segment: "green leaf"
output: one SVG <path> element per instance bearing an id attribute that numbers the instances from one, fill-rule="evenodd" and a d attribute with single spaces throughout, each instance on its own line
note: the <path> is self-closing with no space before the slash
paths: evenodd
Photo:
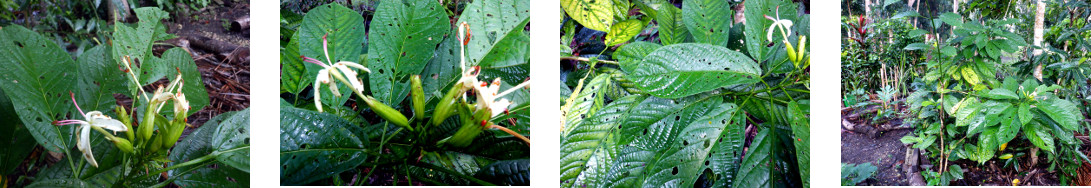
<path id="1" fill-rule="evenodd" d="M 1028 124 L 1032 119 L 1033 121 L 1033 116 L 1031 113 L 1029 105 L 1025 103 L 1020 103 L 1018 107 L 1018 111 L 1017 116 L 1021 123 L 1020 122 L 1020 126 Z"/>
<path id="2" fill-rule="evenodd" d="M 803 182 L 803 187 L 810 187 L 809 169 L 810 165 L 809 157 L 810 157 L 809 147 L 810 143 L 810 127 L 808 113 L 800 109 L 799 104 L 795 101 L 788 103 L 789 115 L 792 119 L 791 126 L 794 140 L 791 140 L 796 151 L 795 153 L 801 179 Z"/>
<path id="3" fill-rule="evenodd" d="M 1018 108 L 1009 108 L 1000 113 L 1000 126 L 996 135 L 996 140 L 998 145 L 1009 142 L 1016 137 L 1023 126 L 1021 119 L 1022 118 L 1017 115 L 1017 111 L 1021 110 L 1022 106 Z"/>
<path id="4" fill-rule="evenodd" d="M 1035 123 L 1028 124 L 1023 127 L 1023 133 L 1026 138 L 1034 145 L 1042 149 L 1051 153 L 1055 151 L 1054 141 L 1052 136 L 1049 132 L 1049 129 L 1045 128 L 1040 123 L 1034 122 Z"/>
<path id="5" fill-rule="evenodd" d="M 662 47 L 662 45 L 657 44 L 649 42 L 638 41 L 636 42 L 630 43 L 622 46 L 618 48 L 618 50 L 614 52 L 614 58 L 618 59 L 619 66 L 623 71 L 628 72 L 632 72 L 635 67 L 639 66 L 639 63 L 649 54 L 658 49 Z"/>
<path id="6" fill-rule="evenodd" d="M 997 141 L 996 135 L 998 131 L 998 127 L 991 127 L 985 129 L 983 133 L 978 137 L 977 150 L 975 154 L 976 158 L 975 161 L 979 162 L 979 164 L 983 164 L 986 161 L 992 159 L 999 145 L 1002 144 Z"/>
<path id="7" fill-rule="evenodd" d="M 691 137 L 682 133 L 686 126 L 696 125 L 698 118 L 704 118 L 717 105 L 721 103 L 721 97 L 695 96 L 676 100 L 649 97 L 635 107 L 633 112 L 629 113 L 629 117 L 622 120 L 622 126 L 616 142 L 620 147 L 616 148 L 617 154 L 604 181 L 607 187 L 635 187 L 646 184 L 651 179 L 647 177 L 660 172 L 673 173 L 674 167 L 654 168 L 661 159 L 667 158 L 667 151 L 676 151 L 684 145 L 692 146 L 697 145 L 703 146 L 704 142 L 691 142 L 678 139 L 684 135 L 686 139 Z M 704 123 L 725 123 L 721 121 L 704 121 Z M 690 176 L 685 173 L 677 172 L 684 176 Z M 695 179 L 697 174 L 693 173 Z"/>
<path id="8" fill-rule="evenodd" d="M 760 67 L 753 61 L 741 53 L 723 47 L 704 44 L 677 44 L 659 48 L 644 58 L 642 62 L 629 73 L 629 78 L 635 82 L 638 88 L 658 97 L 671 98 L 678 98 L 712 90 L 726 86 L 755 83 L 761 71 Z"/>
<path id="9" fill-rule="evenodd" d="M 615 139 L 608 139 L 616 134 L 618 126 L 623 126 L 622 121 L 633 111 L 638 109 L 631 108 L 643 101 L 647 97 L 640 95 L 630 95 L 614 101 L 586 120 L 572 128 L 568 135 L 561 138 L 560 157 L 562 187 L 571 187 L 575 185 L 596 185 L 605 184 L 602 180 L 610 169 L 609 165 L 616 153 Z"/>
<path id="10" fill-rule="evenodd" d="M 911 10 L 907 10 L 899 13 L 891 17 L 890 19 L 895 19 L 907 17 L 920 17 L 920 14 L 915 11 Z M 911 36 L 918 36 L 916 35 L 912 35 L 911 33 Z M 922 29 L 921 31 L 923 31 Z"/>
<path id="11" fill-rule="evenodd" d="M 624 43 L 632 39 L 643 30 L 644 26 L 644 22 L 638 19 L 631 19 L 619 22 L 611 26 L 610 30 L 605 37 L 605 41 L 607 46 L 613 46 Z"/>
<path id="12" fill-rule="evenodd" d="M 70 74 L 77 65 L 70 55 L 51 40 L 20 26 L 9 26 L 3 28 L 0 37 L 0 76 L 1 82 L 0 86 L 11 100 L 16 112 L 24 124 L 41 146 L 50 151 L 59 152 L 74 145 L 71 135 L 77 126 L 54 126 L 51 122 L 55 120 L 63 120 L 73 107 L 66 94 L 78 89 L 72 87 L 77 85 L 76 74 Z"/>
<path id="13" fill-rule="evenodd" d="M 1078 123 L 1082 118 L 1080 111 L 1075 104 L 1066 100 L 1054 98 L 1050 98 L 1039 103 L 1036 107 L 1067 130 L 1076 130 L 1079 125 Z"/>
<path id="14" fill-rule="evenodd" d="M 1019 98 L 1017 94 L 1015 92 L 1008 90 L 1004 88 L 994 88 L 986 93 L 982 95 L 982 96 L 986 98 L 1003 100 L 1006 99 L 1017 99 Z"/>
<path id="15" fill-rule="evenodd" d="M 136 14 L 139 20 L 135 28 L 127 26 L 123 24 L 115 24 L 114 32 L 112 37 L 113 41 L 113 58 L 120 60 L 125 56 L 130 56 L 133 61 L 142 62 L 148 61 L 147 56 L 152 56 L 151 47 L 156 39 L 165 38 L 157 35 L 164 33 L 156 32 L 157 28 L 161 25 L 160 21 L 168 17 L 168 13 L 158 8 L 152 7 L 147 7 L 143 8 L 138 8 L 133 10 Z M 142 73 L 141 68 L 136 66 L 135 62 L 132 62 L 131 70 L 135 73 Z M 129 87 L 131 92 L 135 93 L 139 90 L 138 86 L 130 85 Z M 118 61 L 118 63 L 123 63 L 123 61 Z"/>
<path id="16" fill-rule="evenodd" d="M 212 145 L 218 151 L 225 151 L 250 145 L 250 114 L 249 107 L 224 120 L 220 125 L 212 137 Z M 248 148 L 243 150 L 219 154 L 216 159 L 220 162 L 249 173 L 250 161 L 250 152 Z"/>
<path id="17" fill-rule="evenodd" d="M 299 34 L 291 35 L 291 40 L 288 45 L 281 49 L 280 53 L 281 77 L 280 83 L 282 92 L 297 95 L 313 82 L 314 75 L 308 75 L 306 66 L 300 57 L 299 40 Z"/>
<path id="18" fill-rule="evenodd" d="M 38 181 L 27 186 L 27 188 L 36 188 L 40 187 L 47 188 L 79 188 L 92 187 L 92 185 L 88 183 L 78 179 L 50 179 L 52 180 Z"/>
<path id="19" fill-rule="evenodd" d="M 689 38 L 689 32 L 684 23 L 682 15 L 682 10 L 669 3 L 661 6 L 655 19 L 659 27 L 659 38 L 662 45 L 668 45 L 681 43 L 685 42 L 687 38 Z"/>
<path id="20" fill-rule="evenodd" d="M 736 113 L 738 109 L 736 105 L 729 103 L 724 103 L 714 108 L 705 115 L 684 127 L 677 127 L 683 129 L 675 135 L 673 140 L 662 140 L 659 144 L 671 146 L 654 151 L 659 155 L 646 172 L 647 177 L 644 181 L 643 186 L 673 187 L 689 185 L 682 182 L 694 182 L 705 168 L 711 168 L 716 170 L 724 177 L 732 177 L 738 162 L 734 159 L 717 161 L 713 164 L 710 155 L 729 155 L 733 152 L 740 152 L 742 148 L 732 144 L 733 147 L 717 147 L 720 136 L 727 130 L 733 136 L 741 135 L 745 124 L 742 120 L 741 113 Z M 731 139 L 741 139 L 741 137 L 732 137 Z"/>
<path id="21" fill-rule="evenodd" d="M 0 126 L 0 136 L 6 139 L 0 139 L 0 174 L 12 174 L 17 167 L 21 165 L 23 161 L 33 150 L 37 144 L 25 125 L 20 121 L 11 121 L 4 126 Z M 0 119 L 9 120 L 16 120 L 18 117 L 12 104 L 7 95 L 0 89 Z"/>
<path id="22" fill-rule="evenodd" d="M 729 40 L 729 35 L 733 14 L 731 7 L 727 1 L 717 0 L 691 0 L 682 2 L 682 16 L 685 26 L 693 36 L 696 42 L 710 44 L 717 46 L 726 46 Z"/>
<path id="23" fill-rule="evenodd" d="M 570 134 L 572 134 L 573 129 L 589 116 L 594 115 L 604 104 L 604 96 L 605 87 L 611 82 L 610 75 L 602 74 L 595 77 L 584 85 L 579 93 L 569 106 L 570 106 L 567 112 L 561 112 L 565 119 L 564 124 L 564 129 L 561 133 L 561 137 L 566 137 Z"/>
<path id="24" fill-rule="evenodd" d="M 955 48 L 950 46 L 945 46 L 941 49 L 941 53 L 949 57 L 953 57 L 958 54 Z"/>
<path id="25" fill-rule="evenodd" d="M 249 185 L 249 180 L 250 174 L 241 170 L 234 168 L 227 168 L 217 163 L 209 163 L 202 165 L 177 169 L 169 171 L 169 176 L 175 178 L 174 183 L 183 187 L 196 187 L 239 184 L 244 187 Z M 186 138 L 175 145 L 172 149 L 169 157 L 172 162 L 171 165 L 175 165 L 181 163 L 205 156 L 217 151 L 217 147 L 212 143 L 217 130 L 224 125 L 225 121 L 236 116 L 247 116 L 235 111 L 224 113 L 212 118 L 200 127 L 192 131 Z"/>
<path id="26" fill-rule="evenodd" d="M 930 46 L 924 43 L 913 43 L 908 45 L 903 49 L 908 50 L 915 50 L 928 49 L 932 48 Z"/>
<path id="27" fill-rule="evenodd" d="M 348 128 L 355 126 L 335 115 L 326 113 L 321 113 L 293 108 L 281 108 L 281 142 L 280 146 L 281 180 L 281 185 L 300 185 L 326 178 L 346 170 L 351 169 L 364 162 L 367 158 L 365 147 L 367 139 L 359 136 Z"/>
<path id="28" fill-rule="evenodd" d="M 948 12 L 941 15 L 940 16 L 940 20 L 952 26 L 956 27 L 960 27 L 964 24 L 963 23 L 961 15 L 960 15 L 956 13 Z"/>
<path id="29" fill-rule="evenodd" d="M 745 25 L 746 48 L 752 58 L 762 62 L 769 56 L 769 49 L 766 45 L 773 42 L 767 40 L 768 27 L 772 25 L 773 21 L 765 18 L 766 15 L 777 18 L 790 20 L 794 22 L 799 22 L 797 10 L 798 5 L 789 0 L 770 0 L 766 1 L 744 1 Z M 783 38 L 780 31 L 774 31 L 773 38 L 776 41 Z"/>
<path id="30" fill-rule="evenodd" d="M 496 185 L 519 186 L 528 186 L 530 181 L 530 176 L 529 159 L 520 159 L 518 160 L 513 160 L 497 161 L 482 168 L 475 176 L 479 178 L 496 184 Z"/>
<path id="31" fill-rule="evenodd" d="M 768 135 L 770 131 L 769 129 L 764 129 L 755 136 L 749 150 L 743 160 L 737 176 L 732 187 L 769 187 L 772 181 L 771 175 L 773 172 L 770 153 L 772 153 L 771 149 L 773 146 L 772 138 Z"/>
<path id="32" fill-rule="evenodd" d="M 116 102 L 113 94 L 118 93 L 118 94 L 126 92 L 125 86 L 126 78 L 111 59 L 106 46 L 98 46 L 84 52 L 78 59 L 79 67 L 78 72 L 79 78 L 79 91 L 74 91 L 81 108 L 87 112 L 93 111 L 112 112 L 114 106 Z"/>
<path id="33" fill-rule="evenodd" d="M 420 74 L 428 61 L 432 58 L 434 49 L 441 39 L 450 29 L 450 24 L 444 8 L 436 1 L 420 1 L 404 2 L 400 0 L 391 0 L 381 2 L 377 5 L 375 14 L 370 26 L 368 45 L 368 66 L 372 71 L 368 76 L 373 96 L 383 103 L 396 107 L 407 95 L 409 88 L 407 82 L 409 76 Z"/>
<path id="34" fill-rule="evenodd" d="M 612 0 L 561 0 L 561 6 L 568 15 L 582 25 L 587 28 L 600 31 L 609 31 L 610 27 L 614 23 L 615 13 L 613 10 L 614 4 Z"/>
<path id="35" fill-rule="evenodd" d="M 373 72 L 377 70 L 373 67 L 362 62 L 360 58 L 365 42 L 364 18 L 354 11 L 335 3 L 331 3 L 313 8 L 305 15 L 301 24 L 292 41 L 298 41 L 299 55 L 316 59 L 324 63 L 335 63 L 341 61 L 358 62 L 369 67 Z M 334 80 L 338 88 L 341 93 L 336 95 L 326 88 L 316 86 L 312 89 L 319 89 L 322 97 L 321 102 L 329 106 L 341 106 L 352 96 L 352 91 L 349 87 Z M 301 88 L 311 84 L 314 78 L 323 67 L 319 65 L 296 61 L 306 68 L 306 74 L 300 76 L 302 81 L 306 81 Z M 323 48 L 324 42 L 323 37 L 325 39 L 328 52 Z M 367 46 L 374 46 L 373 42 Z"/>

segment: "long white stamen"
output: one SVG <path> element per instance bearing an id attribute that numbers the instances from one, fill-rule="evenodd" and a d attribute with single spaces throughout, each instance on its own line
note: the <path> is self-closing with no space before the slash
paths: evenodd
<path id="1" fill-rule="evenodd" d="M 528 80 L 514 87 L 510 88 L 499 94 L 495 96 L 496 98 L 501 97 L 508 94 L 513 92 L 521 88 L 525 87 L 530 84 L 529 80 Z"/>

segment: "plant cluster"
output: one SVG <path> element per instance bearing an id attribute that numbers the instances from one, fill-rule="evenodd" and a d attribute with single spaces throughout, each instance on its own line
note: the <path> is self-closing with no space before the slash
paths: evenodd
<path id="1" fill-rule="evenodd" d="M 561 59 L 561 178 L 561 187 L 758 187 L 772 185 L 792 187 L 809 187 L 809 56 L 806 37 L 809 29 L 809 18 L 801 4 L 790 1 L 748 1 L 744 2 L 687 0 L 678 3 L 661 0 L 608 1 L 562 0 Z M 741 15 L 745 20 L 734 20 Z"/>
<path id="2" fill-rule="evenodd" d="M 906 119 L 917 129 L 900 140 L 920 150 L 935 166 L 922 171 L 928 185 L 945 185 L 962 178 L 964 165 L 983 165 L 994 160 L 1007 168 L 1044 166 L 1055 172 L 1061 184 L 1068 184 L 1077 176 L 1076 169 L 1084 162 L 1091 162 L 1081 149 L 1082 142 L 1076 139 L 1076 134 L 1087 134 L 1088 125 L 1082 112 L 1087 109 L 1088 83 L 1085 46 L 1080 32 L 1088 29 L 1082 25 L 1073 26 L 1086 21 L 1087 3 L 1051 2 L 1050 8 L 1064 4 L 1075 5 L 1070 9 L 1058 9 L 1076 16 L 1058 15 L 1058 23 L 1051 27 L 1055 41 L 1041 46 L 1030 45 L 1024 37 L 1029 32 L 1018 17 L 1005 15 L 1005 11 L 984 13 L 984 4 L 976 2 L 960 11 L 980 10 L 961 14 L 952 12 L 938 13 L 932 8 L 926 15 L 909 9 L 887 17 L 880 13 L 846 19 L 847 42 L 842 55 L 842 83 L 847 95 L 842 100 L 846 106 L 860 105 L 866 96 L 860 89 L 875 90 L 883 106 L 887 106 L 891 97 L 903 92 L 909 93 L 905 102 L 911 115 Z M 912 79 L 873 85 L 853 78 L 886 77 L 889 66 L 874 72 L 867 63 L 885 63 L 885 59 L 914 62 L 897 64 L 894 70 L 905 72 L 897 77 L 913 75 Z M 877 28 L 884 24 L 893 25 L 884 31 Z M 1043 54 L 1035 56 L 1033 50 L 1044 50 Z M 874 20 L 865 18 L 871 16 L 884 18 Z M 1060 43 L 1064 48 L 1055 48 Z"/>
<path id="3" fill-rule="evenodd" d="M 121 24 L 114 25 L 110 45 L 95 46 L 73 60 L 63 48 L 37 33 L 21 26 L 7 26 L 0 29 L 0 78 L 6 83 L 1 85 L 0 114 L 20 120 L 4 128 L 14 137 L 2 140 L 6 159 L 0 163 L 0 174 L 10 173 L 37 144 L 46 150 L 63 154 L 61 161 L 38 170 L 29 187 L 161 187 L 174 183 L 179 186 L 235 185 L 246 186 L 249 182 L 249 110 L 221 114 L 190 133 L 186 140 L 179 139 L 188 126 L 187 118 L 209 103 L 208 95 L 192 57 L 180 48 L 171 48 L 157 56 L 153 54 L 152 46 L 154 42 L 173 38 L 160 22 L 168 14 L 157 8 L 140 8 L 135 11 L 140 21 L 132 26 Z M 120 94 L 133 100 L 130 106 L 118 105 L 113 94 Z M 146 86 L 165 78 L 169 78 L 165 87 L 160 83 L 153 92 L 145 91 Z M 160 173 L 170 174 L 162 180 Z"/>
<path id="4" fill-rule="evenodd" d="M 529 1 L 483 1 L 465 2 L 465 9 L 460 13 L 449 11 L 437 1 L 418 1 L 385 0 L 377 3 L 374 12 L 360 13 L 336 3 L 318 6 L 307 11 L 302 18 L 282 17 L 282 28 L 282 33 L 291 37 L 282 47 L 281 63 L 281 185 L 529 185 L 529 35 L 525 29 L 529 24 Z M 360 14 L 374 15 L 369 22 Z"/>

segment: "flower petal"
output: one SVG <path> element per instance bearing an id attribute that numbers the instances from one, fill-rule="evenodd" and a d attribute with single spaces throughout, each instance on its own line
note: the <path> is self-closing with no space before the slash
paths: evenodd
<path id="1" fill-rule="evenodd" d="M 80 134 L 77 145 L 79 150 L 83 153 L 83 157 L 94 167 L 98 167 L 97 162 L 94 158 L 91 148 L 89 139 L 90 135 L 90 127 L 86 125 L 80 127 Z"/>

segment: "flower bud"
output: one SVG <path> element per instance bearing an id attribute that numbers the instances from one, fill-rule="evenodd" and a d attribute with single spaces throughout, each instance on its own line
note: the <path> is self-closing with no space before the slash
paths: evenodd
<path id="1" fill-rule="evenodd" d="M 443 98 L 439 100 L 433 112 L 433 116 L 431 117 L 432 125 L 435 126 L 440 124 L 449 117 L 457 113 L 459 113 L 456 109 L 456 104 L 458 101 L 456 98 L 461 94 L 466 92 L 469 88 L 464 87 L 464 83 L 460 82 L 455 85 L 445 94 Z"/>
<path id="2" fill-rule="evenodd" d="M 134 153 L 133 147 L 131 143 L 127 140 L 123 138 L 119 138 L 115 137 L 115 138 L 111 140 L 115 145 L 118 149 L 125 153 Z"/>
<path id="3" fill-rule="evenodd" d="M 370 96 L 363 96 L 364 102 L 376 113 L 382 118 L 393 124 L 400 126 L 405 127 L 411 131 L 413 131 L 413 128 L 409 126 L 408 119 L 397 110 L 391 107 L 384 104 Z"/>
<path id="4" fill-rule="evenodd" d="M 412 105 L 414 113 L 414 117 L 418 122 L 424 118 L 425 95 L 422 86 L 420 75 L 415 75 L 410 78 L 411 84 L 411 89 Z"/>

